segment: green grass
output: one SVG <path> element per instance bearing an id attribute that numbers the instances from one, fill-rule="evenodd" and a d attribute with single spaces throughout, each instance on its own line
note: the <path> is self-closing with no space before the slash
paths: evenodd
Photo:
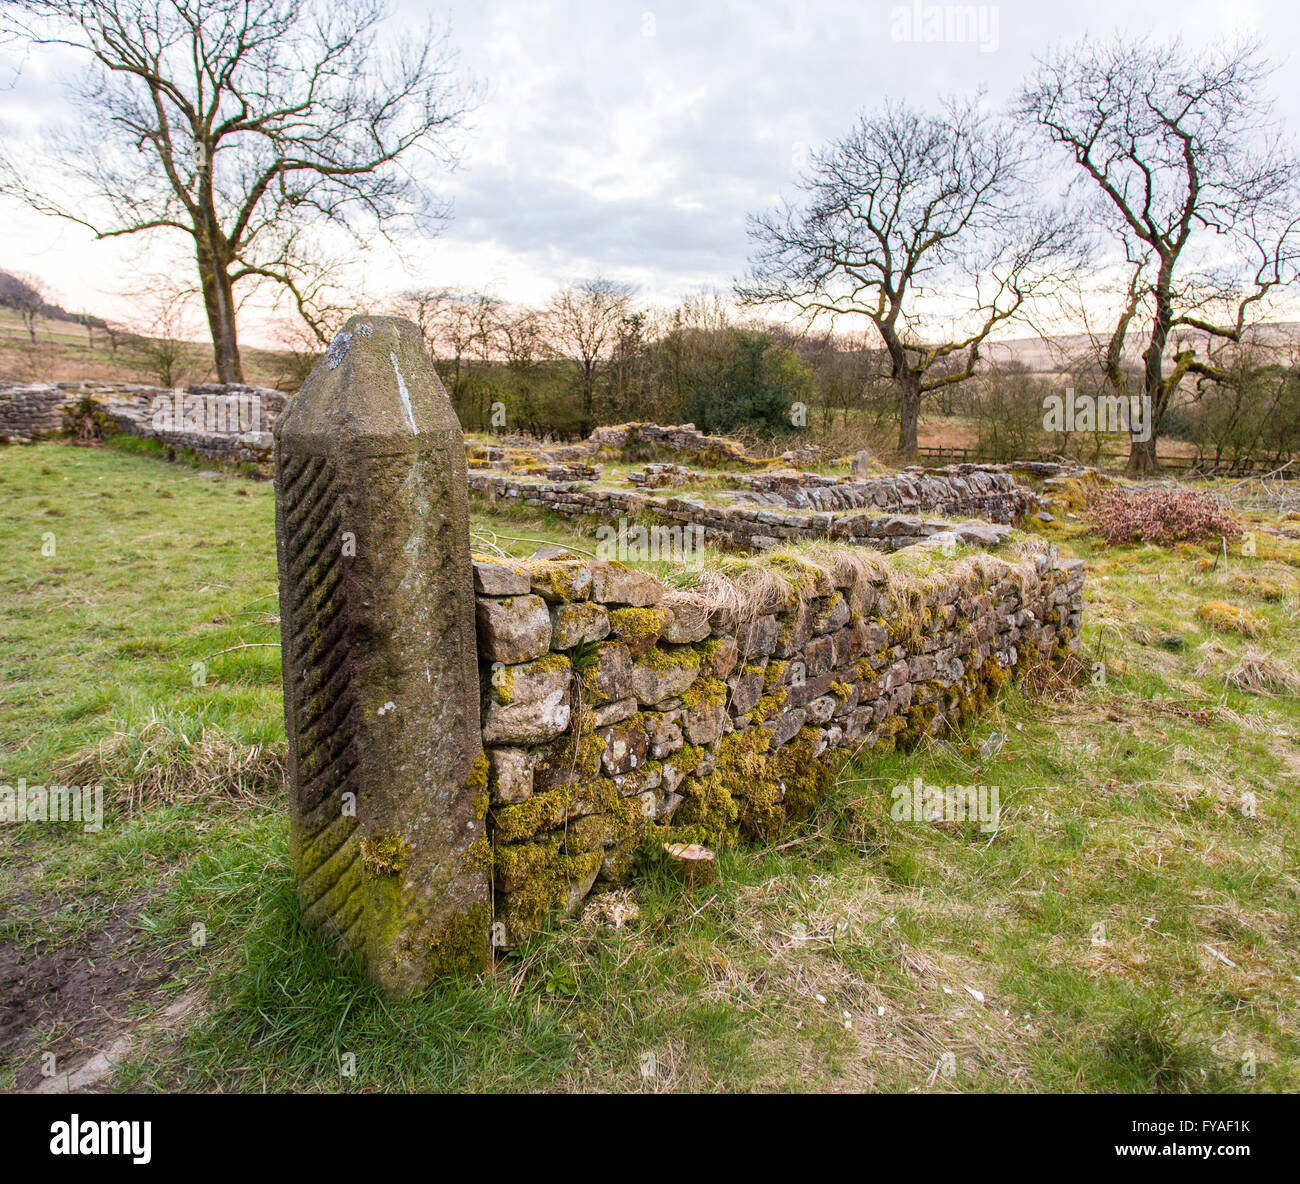
<path id="1" fill-rule="evenodd" d="M 1272 535 L 1258 558 L 1229 555 L 1230 571 L 1197 571 L 1198 550 L 1096 549 L 1082 536 L 1060 541 L 1089 561 L 1084 656 L 1105 663 L 1105 680 L 1033 699 L 1014 689 L 971 733 L 900 755 L 861 757 L 806 827 L 769 848 L 724 852 L 718 882 L 687 895 L 653 867 L 615 900 L 640 914 L 616 927 L 594 914 L 563 922 L 499 963 L 493 973 L 404 1000 L 384 999 L 297 927 L 281 790 L 260 774 L 233 795 L 209 758 L 283 746 L 277 640 L 271 488 L 119 451 L 50 445 L 0 449 L 0 534 L 9 562 L 0 580 L 0 780 L 40 782 L 65 763 L 98 757 L 109 776 L 148 781 L 165 764 L 169 803 L 110 815 L 102 835 L 38 825 L 0 829 L 0 941 L 75 945 L 115 916 L 173 957 L 174 979 L 156 993 L 159 1008 L 184 987 L 203 989 L 204 1006 L 177 1035 L 149 1040 L 117 1073 L 112 1089 L 261 1090 L 771 1089 L 1236 1091 L 1300 1089 L 1297 862 L 1300 707 L 1292 697 L 1242 694 L 1223 678 L 1251 646 L 1296 671 L 1300 546 Z M 929 785 L 997 785 L 1002 809 L 996 832 L 891 819 L 891 787 L 918 776 Z M 545 514 L 490 515 L 479 506 L 473 528 L 509 554 L 528 554 L 540 540 L 592 549 L 590 537 Z M 1262 639 L 1212 633 L 1194 614 L 1206 599 L 1238 604 L 1269 622 Z M 1007 738 L 994 758 L 969 756 L 992 731 Z M 13 1083 L 20 1064 L 0 1065 L 0 1086 Z M 57 553 L 40 554 L 48 531 Z"/>

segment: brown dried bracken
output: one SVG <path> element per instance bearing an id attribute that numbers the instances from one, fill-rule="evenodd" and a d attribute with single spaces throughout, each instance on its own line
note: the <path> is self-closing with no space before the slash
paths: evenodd
<path id="1" fill-rule="evenodd" d="M 1137 542 L 1167 545 L 1178 542 L 1192 542 L 1220 538 L 1232 541 L 1241 537 L 1242 532 L 1222 499 L 1210 493 L 1183 488 L 1148 487 L 1109 489 L 1098 495 L 1090 505 L 1090 514 L 1094 527 L 1106 542 L 1111 545 Z"/>

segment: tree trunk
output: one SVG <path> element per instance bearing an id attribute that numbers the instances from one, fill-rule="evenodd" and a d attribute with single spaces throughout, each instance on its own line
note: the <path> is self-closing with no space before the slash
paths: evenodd
<path id="1" fill-rule="evenodd" d="M 914 457 L 918 449 L 918 425 L 921 396 L 919 376 L 905 366 L 897 376 L 900 385 L 901 405 L 900 426 L 898 450 L 902 457 Z"/>
<path id="2" fill-rule="evenodd" d="M 584 359 L 582 363 L 582 407 L 581 438 L 586 438 L 594 428 L 594 401 L 595 363 Z"/>
<path id="3" fill-rule="evenodd" d="M 1144 441 L 1131 439 L 1128 472 L 1133 475 L 1147 474 L 1155 471 L 1158 428 L 1163 412 L 1162 395 L 1166 394 L 1163 379 L 1163 357 L 1169 334 L 1172 317 L 1171 287 L 1172 283 L 1173 257 L 1162 258 L 1154 289 L 1155 304 L 1149 343 L 1143 355 L 1144 364 L 1143 395 L 1147 402 L 1146 412 L 1149 418 L 1149 438 Z"/>
<path id="4" fill-rule="evenodd" d="M 213 253 L 200 239 L 197 258 L 204 301 L 214 352 L 214 358 L 218 383 L 240 383 L 244 381 L 237 339 L 232 288 L 226 262 L 215 257 Z"/>
<path id="5" fill-rule="evenodd" d="M 1153 472 L 1156 467 L 1156 443 L 1153 429 L 1152 438 L 1146 441 L 1131 440 L 1130 453 L 1126 471 L 1131 475 L 1144 475 Z"/>

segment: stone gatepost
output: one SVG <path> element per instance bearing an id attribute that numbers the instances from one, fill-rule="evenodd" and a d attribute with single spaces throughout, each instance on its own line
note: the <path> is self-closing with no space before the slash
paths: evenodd
<path id="1" fill-rule="evenodd" d="M 361 956 L 370 979 L 391 990 L 416 991 L 438 974 L 478 969 L 489 961 L 489 848 L 485 832 L 486 766 L 481 745 L 474 597 L 469 543 L 466 457 L 461 428 L 414 324 L 402 318 L 358 316 L 350 318 L 275 425 L 276 515 L 292 852 L 304 922 Z"/>

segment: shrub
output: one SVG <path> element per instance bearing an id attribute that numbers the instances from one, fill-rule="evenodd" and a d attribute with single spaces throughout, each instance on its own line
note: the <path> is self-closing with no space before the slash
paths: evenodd
<path id="1" fill-rule="evenodd" d="M 1094 528 L 1109 545 L 1138 542 L 1168 545 L 1180 542 L 1202 541 L 1222 536 L 1232 542 L 1243 534 L 1223 501 L 1213 494 L 1182 488 L 1110 488 L 1095 498 L 1089 509 Z"/>
<path id="2" fill-rule="evenodd" d="M 102 439 L 115 432 L 116 428 L 98 401 L 91 395 L 85 394 L 74 404 L 67 405 L 62 408 L 63 430 L 78 442 L 83 443 Z"/>

